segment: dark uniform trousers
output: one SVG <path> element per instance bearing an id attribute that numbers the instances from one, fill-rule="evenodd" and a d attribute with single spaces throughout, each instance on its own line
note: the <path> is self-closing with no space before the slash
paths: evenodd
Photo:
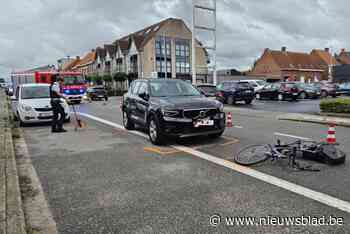
<path id="1" fill-rule="evenodd" d="M 63 125 L 65 118 L 65 113 L 64 109 L 61 105 L 61 102 L 59 98 L 52 98 L 51 100 L 51 104 L 53 111 L 52 127 L 52 131 L 58 131 L 63 129 Z"/>

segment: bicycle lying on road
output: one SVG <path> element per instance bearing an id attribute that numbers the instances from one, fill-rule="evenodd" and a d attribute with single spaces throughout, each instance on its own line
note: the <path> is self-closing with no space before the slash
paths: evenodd
<path id="1" fill-rule="evenodd" d="M 303 166 L 295 160 L 301 158 L 305 159 L 312 160 L 335 165 L 344 163 L 346 157 L 345 153 L 337 148 L 335 144 L 330 144 L 322 142 L 300 140 L 287 144 L 281 144 L 281 140 L 277 140 L 277 144 L 275 145 L 268 144 L 258 145 L 252 145 L 245 148 L 235 155 L 234 158 L 235 162 L 241 165 L 250 166 L 258 164 L 270 159 L 274 161 L 281 159 L 288 159 L 289 161 L 288 165 L 295 169 L 313 171 L 319 171 L 319 169 L 314 169 L 311 165 Z"/>

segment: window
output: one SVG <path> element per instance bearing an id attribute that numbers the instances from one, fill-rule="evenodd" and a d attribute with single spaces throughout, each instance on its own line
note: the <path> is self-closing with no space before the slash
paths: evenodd
<path id="1" fill-rule="evenodd" d="M 218 86 L 217 84 L 217 89 L 219 90 L 223 90 L 224 86 L 223 82 L 222 84 L 221 82 Z"/>
<path id="2" fill-rule="evenodd" d="M 48 86 L 35 86 L 31 87 L 23 87 L 21 93 L 21 98 L 24 99 L 29 99 L 46 98 L 50 98 L 50 87 Z"/>
<path id="3" fill-rule="evenodd" d="M 67 85 L 80 85 L 85 84 L 85 81 L 83 77 L 81 76 L 67 76 L 63 77 L 64 79 L 64 84 Z"/>
<path id="4" fill-rule="evenodd" d="M 148 94 L 148 88 L 147 83 L 144 82 L 140 82 L 140 86 L 138 92 L 136 93 L 141 94 L 145 93 Z"/>
<path id="5" fill-rule="evenodd" d="M 157 37 L 155 43 L 156 64 L 156 70 L 158 73 L 158 77 L 163 78 L 167 77 L 171 77 L 172 68 L 171 51 L 171 40 L 170 38 L 162 37 Z"/>
<path id="6" fill-rule="evenodd" d="M 177 40 L 175 45 L 176 63 L 176 72 L 179 73 L 187 74 L 190 73 L 190 51 L 189 40 Z"/>
<path id="7" fill-rule="evenodd" d="M 136 95 L 139 88 L 141 82 L 134 82 L 132 83 L 131 92 L 132 94 Z"/>
<path id="8" fill-rule="evenodd" d="M 150 82 L 151 97 L 152 96 L 157 97 L 166 96 L 164 97 L 175 96 L 199 96 L 200 94 L 198 90 L 191 85 L 191 84 L 184 81 L 175 80 L 161 81 L 160 81 L 155 80 Z"/>

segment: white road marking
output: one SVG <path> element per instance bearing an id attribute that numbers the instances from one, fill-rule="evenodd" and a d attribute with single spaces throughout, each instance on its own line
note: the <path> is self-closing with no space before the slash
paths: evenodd
<path id="1" fill-rule="evenodd" d="M 274 135 L 279 136 L 283 136 L 287 137 L 292 138 L 303 140 L 310 140 L 312 139 L 308 138 L 292 135 L 287 134 L 276 132 L 275 131 Z"/>
<path id="2" fill-rule="evenodd" d="M 241 129 L 243 129 L 243 127 L 238 125 L 235 125 L 234 128 Z"/>
<path id="3" fill-rule="evenodd" d="M 350 202 L 345 201 L 320 192 L 315 191 L 299 185 L 290 182 L 267 174 L 258 171 L 247 167 L 241 166 L 235 163 L 198 151 L 188 147 L 175 145 L 170 145 L 175 149 L 182 151 L 197 157 L 208 161 L 224 167 L 228 168 L 240 173 L 254 178 L 264 182 L 284 189 L 299 195 L 306 197 L 310 199 L 324 204 L 346 212 L 350 213 Z M 80 115 L 116 128 L 124 128 L 120 125 L 88 114 L 80 113 Z M 140 132 L 134 131 L 128 131 L 131 133 L 147 138 L 148 136 Z"/>

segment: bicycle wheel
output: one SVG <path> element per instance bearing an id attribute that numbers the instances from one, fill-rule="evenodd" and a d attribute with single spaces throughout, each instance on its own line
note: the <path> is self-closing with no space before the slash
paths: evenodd
<path id="1" fill-rule="evenodd" d="M 243 149 L 234 156 L 234 161 L 239 164 L 241 165 L 248 166 L 254 165 L 265 161 L 270 157 L 271 153 L 271 149 L 269 145 L 253 145 L 247 147 Z"/>

